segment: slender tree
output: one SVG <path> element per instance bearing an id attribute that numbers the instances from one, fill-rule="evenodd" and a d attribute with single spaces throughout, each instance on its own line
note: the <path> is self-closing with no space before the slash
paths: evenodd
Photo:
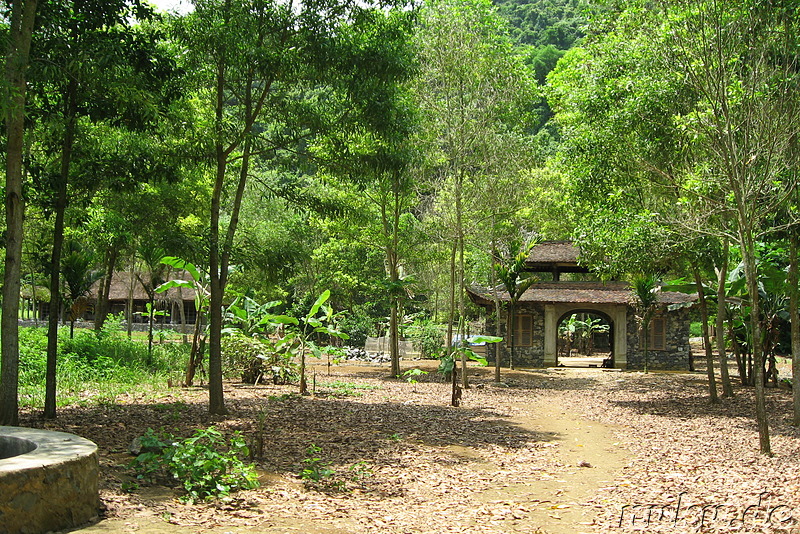
<path id="1" fill-rule="evenodd" d="M 729 244 L 727 239 L 723 237 L 723 248 L 719 263 L 717 270 L 717 303 L 715 332 L 723 392 L 722 396 L 726 398 L 734 397 L 734 393 L 730 379 L 728 367 L 728 359 L 726 351 L 725 322 L 727 314 L 726 295 L 725 291 L 727 276 L 729 256 Z"/>
<path id="2" fill-rule="evenodd" d="M 798 273 L 798 249 L 800 237 L 794 229 L 790 234 L 789 239 L 790 243 L 788 279 L 790 298 L 789 310 L 791 334 L 792 368 L 793 400 L 793 422 L 794 426 L 800 426 L 800 387 L 796 386 L 800 384 L 800 309 L 800 290 L 798 286 L 800 277 Z"/>
<path id="3" fill-rule="evenodd" d="M 509 367 L 514 370 L 514 361 L 515 339 L 514 333 L 515 327 L 515 312 L 518 301 L 536 280 L 533 276 L 522 278 L 526 260 L 537 243 L 533 237 L 526 237 L 524 241 L 516 240 L 510 244 L 508 257 L 500 261 L 496 268 L 497 276 L 505 288 L 509 296 L 507 325 L 506 330 L 510 341 L 509 346 Z M 499 361 L 499 346 L 496 354 Z"/>
<path id="4" fill-rule="evenodd" d="M 272 183 L 273 193 L 294 200 L 303 201 L 296 185 L 314 171 L 314 164 L 327 164 L 312 157 L 308 141 L 320 132 L 343 131 L 349 126 L 370 126 L 368 101 L 363 97 L 386 72 L 371 69 L 371 65 L 381 65 L 380 55 L 391 50 L 373 49 L 371 58 L 366 52 L 358 57 L 358 63 L 344 63 L 352 46 L 352 32 L 340 31 L 350 26 L 368 31 L 372 23 L 370 7 L 336 0 L 311 0 L 291 5 L 262 0 L 240 1 L 197 1 L 195 11 L 180 20 L 179 34 L 186 48 L 187 65 L 195 73 L 198 93 L 208 102 L 205 133 L 210 141 L 208 149 L 212 187 L 209 237 L 210 299 L 209 352 L 209 412 L 217 414 L 226 414 L 222 384 L 221 354 L 222 306 L 242 203 L 248 179 L 255 175 L 265 183 L 278 174 L 279 179 Z"/>
<path id="5" fill-rule="evenodd" d="M 634 278 L 632 285 L 633 292 L 639 312 L 639 317 L 641 329 L 640 345 L 642 346 L 644 362 L 644 372 L 648 373 L 648 353 L 649 331 L 650 323 L 656 310 L 657 299 L 658 281 L 656 275 L 640 275 Z"/>
<path id="6" fill-rule="evenodd" d="M 706 300 L 705 287 L 702 280 L 699 267 L 695 264 L 692 268 L 696 289 L 698 296 L 701 319 L 702 332 L 704 351 L 706 355 L 706 361 L 710 401 L 713 403 L 718 403 L 718 397 L 716 385 L 714 366 L 713 351 L 711 344 L 709 330 L 708 305 Z"/>
<path id="7" fill-rule="evenodd" d="M 20 0 L 12 3 L 5 61 L 5 84 L 6 162 L 5 195 L 6 237 L 2 310 L 2 321 L 0 331 L 0 424 L 15 426 L 18 422 L 18 394 L 19 358 L 18 321 L 22 256 L 24 205 L 22 193 L 23 175 L 22 162 L 26 96 L 26 74 L 37 7 L 37 0 Z"/>
<path id="8" fill-rule="evenodd" d="M 457 337 L 462 343 L 466 333 L 465 287 L 466 275 L 465 253 L 466 240 L 469 229 L 467 208 L 476 185 L 494 174 L 493 153 L 503 151 L 502 134 L 514 128 L 512 117 L 519 118 L 535 94 L 535 89 L 518 54 L 514 50 L 508 34 L 508 26 L 489 1 L 481 0 L 438 0 L 426 4 L 421 13 L 417 38 L 421 66 L 416 91 L 422 117 L 420 144 L 429 148 L 430 158 L 425 168 L 437 193 L 434 213 L 443 214 L 447 219 L 442 236 L 450 246 L 449 320 L 447 346 L 448 354 L 452 354 L 453 328 L 457 318 Z M 467 388 L 466 356 L 462 356 L 461 386 Z"/>

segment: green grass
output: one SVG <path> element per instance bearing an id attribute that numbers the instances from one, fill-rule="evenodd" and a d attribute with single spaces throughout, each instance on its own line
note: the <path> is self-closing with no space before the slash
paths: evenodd
<path id="1" fill-rule="evenodd" d="M 376 390 L 381 388 L 379 386 L 370 384 L 362 384 L 337 380 L 329 383 L 321 383 L 320 387 L 332 390 L 334 394 L 344 396 L 362 396 L 364 390 Z"/>
<path id="2" fill-rule="evenodd" d="M 699 320 L 690 324 L 690 337 L 701 337 L 702 335 L 702 324 Z"/>
<path id="3" fill-rule="evenodd" d="M 128 339 L 116 321 L 110 321 L 100 334 L 90 330 L 76 330 L 74 338 L 70 339 L 68 326 L 59 330 L 59 351 L 57 359 L 57 405 L 114 403 L 119 396 L 132 392 L 156 395 L 166 390 L 169 377 L 177 379 L 184 368 L 188 355 L 189 347 L 175 343 L 154 346 L 152 355 L 148 354 L 147 343 Z M 21 406 L 39 408 L 44 406 L 47 338 L 45 328 L 20 328 L 20 363 L 19 400 Z"/>

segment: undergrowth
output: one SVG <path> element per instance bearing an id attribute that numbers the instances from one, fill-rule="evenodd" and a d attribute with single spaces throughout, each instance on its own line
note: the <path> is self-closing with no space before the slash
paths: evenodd
<path id="1" fill-rule="evenodd" d="M 380 389 L 380 387 L 376 385 L 361 383 L 349 382 L 338 380 L 326 383 L 321 383 L 319 387 L 330 389 L 334 395 L 345 396 L 352 396 L 357 397 L 363 395 L 363 391 Z"/>
<path id="2" fill-rule="evenodd" d="M 182 500 L 189 503 L 212 498 L 227 497 L 233 490 L 258 488 L 258 477 L 253 465 L 244 463 L 243 459 L 250 454 L 241 433 L 235 433 L 226 444 L 224 436 L 213 427 L 197 430 L 193 436 L 179 441 L 172 435 L 158 436 L 150 429 L 141 438 L 142 451 L 132 463 L 141 480 L 151 480 L 166 476 L 173 480 L 179 481 L 186 493 Z"/>
<path id="3" fill-rule="evenodd" d="M 118 319 L 108 319 L 100 332 L 82 329 L 75 330 L 74 338 L 69 339 L 69 327 L 59 328 L 59 349 L 57 359 L 57 404 L 61 406 L 78 403 L 113 403 L 117 396 L 135 390 L 140 392 L 146 388 L 154 392 L 166 388 L 169 377 L 175 377 L 184 369 L 189 347 L 179 343 L 158 344 L 154 346 L 152 356 L 148 356 L 147 343 L 128 339 Z M 28 327 L 19 329 L 20 360 L 19 397 L 21 406 L 40 407 L 44 405 L 44 390 L 46 367 L 47 329 L 42 327 Z"/>

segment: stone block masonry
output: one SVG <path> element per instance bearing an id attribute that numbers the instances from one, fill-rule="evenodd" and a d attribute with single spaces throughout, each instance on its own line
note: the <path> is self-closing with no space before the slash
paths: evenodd
<path id="1" fill-rule="evenodd" d="M 98 462 L 96 445 L 90 441 L 71 434 L 26 428 L 0 426 L 0 506 L 0 531 L 4 534 L 36 534 L 73 528 L 86 524 L 97 516 L 99 507 L 98 486 Z"/>

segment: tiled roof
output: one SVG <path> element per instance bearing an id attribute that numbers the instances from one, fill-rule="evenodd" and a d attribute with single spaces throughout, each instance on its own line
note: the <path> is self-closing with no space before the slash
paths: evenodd
<path id="1" fill-rule="evenodd" d="M 536 264 L 559 263 L 577 264 L 580 249 L 568 241 L 545 241 L 534 246 L 526 262 L 529 264 Z"/>
<path id="2" fill-rule="evenodd" d="M 630 287 L 627 283 L 617 282 L 604 283 L 598 282 L 541 282 L 533 285 L 520 297 L 519 302 L 594 304 L 631 304 L 636 302 Z M 686 294 L 673 292 L 658 292 L 658 302 L 665 305 L 672 304 L 693 302 L 694 296 Z M 492 302 L 492 290 L 483 288 L 471 288 L 470 293 L 477 304 L 487 304 Z M 502 302 L 510 300 L 508 293 L 504 291 L 498 291 L 498 296 Z"/>
<path id="3" fill-rule="evenodd" d="M 128 300 L 131 290 L 133 300 L 148 300 L 148 295 L 139 279 L 147 280 L 147 273 L 132 273 L 128 271 L 118 271 L 113 274 L 109 296 L 109 300 L 113 301 Z M 180 292 L 175 288 L 171 288 L 165 293 L 157 294 L 157 299 L 162 300 L 177 300 L 181 296 L 182 300 L 187 301 L 193 301 L 195 297 L 195 291 L 191 288 L 182 288 Z M 185 271 L 181 271 L 176 273 L 174 272 L 166 277 L 165 281 L 175 279 L 192 280 L 191 275 Z M 89 297 L 95 299 L 101 282 L 97 281 L 90 290 Z"/>

